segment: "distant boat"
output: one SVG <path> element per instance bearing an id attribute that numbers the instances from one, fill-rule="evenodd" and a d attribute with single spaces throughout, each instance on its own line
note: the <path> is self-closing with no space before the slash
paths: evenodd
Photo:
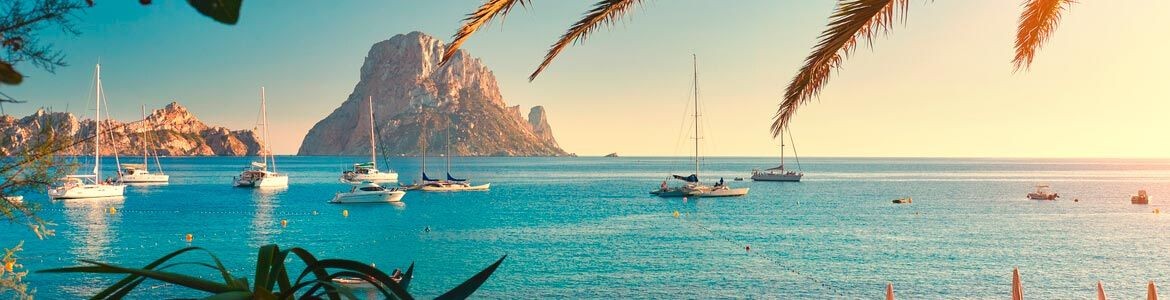
<path id="1" fill-rule="evenodd" d="M 153 174 L 149 172 L 148 167 L 150 154 L 150 150 L 148 146 L 147 139 L 151 127 L 147 126 L 146 122 L 148 121 L 146 114 L 145 105 L 142 106 L 143 126 L 144 130 L 141 137 L 141 141 L 143 153 L 143 160 L 142 164 L 121 164 L 121 170 L 119 173 L 119 181 L 123 183 L 169 183 L 169 175 L 164 174 L 156 152 L 154 156 L 158 170 L 158 174 Z"/>
<path id="2" fill-rule="evenodd" d="M 365 182 L 360 185 L 352 187 L 350 191 L 337 193 L 330 203 L 336 203 L 340 204 L 349 203 L 379 203 L 400 202 L 406 192 L 396 188 L 386 188 L 372 182 Z"/>
<path id="3" fill-rule="evenodd" d="M 375 182 L 396 182 L 398 179 L 398 174 L 392 170 L 387 170 L 387 172 L 382 172 L 377 169 L 376 146 L 374 113 L 372 96 L 370 96 L 368 102 L 370 122 L 370 161 L 365 163 L 357 163 L 353 164 L 353 169 L 342 173 L 341 180 L 348 183 L 361 183 L 366 181 Z"/>
<path id="4" fill-rule="evenodd" d="M 261 125 L 263 129 L 260 153 L 262 160 L 261 162 L 252 162 L 242 170 L 240 174 L 233 178 L 233 186 L 238 187 L 267 188 L 288 187 L 288 176 L 277 172 L 276 169 L 275 159 L 266 143 L 269 139 L 265 89 L 261 87 Z M 271 160 L 271 172 L 269 169 Z"/>
<path id="5" fill-rule="evenodd" d="M 112 180 L 101 181 L 101 157 L 100 153 L 102 132 L 101 127 L 102 122 L 101 111 L 105 96 L 101 81 L 100 64 L 95 66 L 95 109 L 94 166 L 92 174 L 69 175 L 57 181 L 48 191 L 49 197 L 53 199 L 72 199 L 95 198 L 123 197 L 125 186 Z M 117 160 L 116 151 L 115 152 L 115 160 Z"/>
<path id="6" fill-rule="evenodd" d="M 1037 185 L 1035 191 L 1028 194 L 1027 197 L 1028 199 L 1037 200 L 1055 200 L 1060 197 L 1057 193 L 1051 191 L 1050 186 L 1046 185 Z"/>
<path id="7" fill-rule="evenodd" d="M 893 200 L 892 203 L 897 204 L 908 204 L 912 203 L 913 199 L 909 197 L 904 197 L 906 198 L 901 198 Z"/>
<path id="8" fill-rule="evenodd" d="M 446 154 L 444 155 L 446 159 L 446 179 L 432 179 L 427 176 L 425 167 L 426 147 L 422 148 L 421 181 L 410 185 L 402 185 L 409 190 L 418 190 L 432 192 L 447 192 L 470 191 L 484 191 L 490 189 L 490 183 L 478 185 L 472 185 L 468 179 L 460 179 L 456 178 L 451 175 L 450 130 L 450 126 L 448 126 L 446 136 Z M 423 122 L 420 122 L 420 131 L 425 130 Z M 421 136 L 426 137 L 425 132 Z"/>
<path id="9" fill-rule="evenodd" d="M 699 176 L 700 172 L 699 149 L 699 103 L 697 65 L 697 58 L 694 58 L 694 85 L 694 103 L 695 113 L 693 114 L 694 122 L 694 150 L 695 173 L 688 176 L 671 175 L 673 179 L 684 181 L 684 185 L 677 187 L 669 187 L 664 180 L 658 189 L 650 192 L 650 194 L 662 197 L 683 197 L 687 196 L 704 197 L 720 197 L 741 196 L 745 195 L 749 192 L 749 188 L 732 188 L 727 185 L 722 178 L 714 185 L 710 186 L 700 183 Z"/>
<path id="10" fill-rule="evenodd" d="M 1139 189 L 1138 194 L 1139 195 L 1131 196 L 1131 203 L 1134 204 L 1148 204 L 1149 198 L 1147 193 L 1146 190 L 1140 190 Z"/>
<path id="11" fill-rule="evenodd" d="M 795 172 L 785 169 L 785 153 L 784 134 L 787 129 L 786 128 L 780 132 L 781 149 L 780 162 L 779 166 L 763 170 L 756 169 L 752 171 L 751 179 L 754 181 L 768 181 L 791 182 L 799 182 L 803 176 L 803 172 Z M 795 144 L 794 147 L 794 157 L 796 157 L 795 150 Z M 799 169 L 799 159 L 797 156 L 798 167 Z"/>

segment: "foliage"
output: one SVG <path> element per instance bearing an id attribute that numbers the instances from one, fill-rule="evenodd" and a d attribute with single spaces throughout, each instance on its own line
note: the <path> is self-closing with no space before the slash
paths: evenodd
<path id="1" fill-rule="evenodd" d="M 54 118 L 54 114 L 41 114 L 36 121 L 40 126 L 39 132 L 24 140 L 25 146 L 16 153 L 0 153 L 0 207 L 0 216 L 12 222 L 20 222 L 30 227 L 40 238 L 53 234 L 50 224 L 36 215 L 39 205 L 23 202 L 9 197 L 26 193 L 43 191 L 55 181 L 75 171 L 76 165 L 54 154 L 86 140 L 76 141 L 68 134 L 61 134 L 69 131 L 65 122 Z M 6 132 L 0 138 L 0 143 L 14 145 L 21 136 Z"/>
<path id="2" fill-rule="evenodd" d="M 209 298 L 220 299 L 343 299 L 356 299 L 353 289 L 333 281 L 338 278 L 360 279 L 371 284 L 387 299 L 414 299 L 407 290 L 413 275 L 413 264 L 402 274 L 401 282 L 396 281 L 389 275 L 373 267 L 356 261 L 337 259 L 318 259 L 302 248 L 293 248 L 282 250 L 276 245 L 265 245 L 258 250 L 256 272 L 250 286 L 247 278 L 233 276 L 210 251 L 197 247 L 187 247 L 166 255 L 141 268 L 129 268 L 88 260 L 80 260 L 87 265 L 43 270 L 37 272 L 55 273 L 126 274 L 126 277 L 96 294 L 91 299 L 119 299 L 126 296 L 147 279 L 156 280 L 212 294 Z M 463 283 L 442 295 L 438 299 L 463 299 L 469 296 L 482 285 L 507 257 L 503 256 L 494 263 Z M 188 275 L 165 271 L 176 266 L 194 266 L 210 269 L 222 277 L 223 282 L 217 282 Z M 178 256 L 191 251 L 206 251 L 212 262 L 169 262 Z M 285 262 L 292 254 L 306 265 L 293 281 Z"/>
<path id="3" fill-rule="evenodd" d="M 23 278 L 28 274 L 28 271 L 23 271 L 23 266 L 18 263 L 16 253 L 22 250 L 23 242 L 19 242 L 15 247 L 9 249 L 5 249 L 5 254 L 0 259 L 0 289 L 0 296 L 10 291 L 14 294 L 14 299 L 32 299 L 33 290 L 30 290 L 27 284 L 23 282 Z"/>

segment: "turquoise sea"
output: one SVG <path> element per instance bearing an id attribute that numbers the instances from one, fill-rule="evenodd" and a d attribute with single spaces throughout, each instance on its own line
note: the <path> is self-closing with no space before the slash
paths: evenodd
<path id="1" fill-rule="evenodd" d="M 20 224 L 0 225 L 0 246 L 9 247 L 24 239 L 21 263 L 33 270 L 74 265 L 80 257 L 139 267 L 157 257 L 188 245 L 183 236 L 193 234 L 191 245 L 212 249 L 236 275 L 252 277 L 256 248 L 269 243 L 306 248 L 321 257 L 345 258 L 374 263 L 383 270 L 417 263 L 411 292 L 424 297 L 439 295 L 507 253 L 508 259 L 475 296 L 482 298 L 815 298 L 878 299 L 891 281 L 900 299 L 1009 298 L 1012 267 L 1020 267 L 1027 297 L 1038 299 L 1083 299 L 1092 297 L 1099 279 L 1113 298 L 1130 299 L 1144 297 L 1148 279 L 1170 288 L 1170 161 L 1117 159 L 1016 159 L 810 158 L 800 161 L 806 176 L 802 183 L 732 182 L 733 177 L 748 177 L 751 168 L 775 166 L 775 158 L 707 158 L 701 176 L 707 183 L 722 177 L 733 185 L 752 187 L 747 197 L 715 199 L 660 199 L 647 194 L 672 172 L 685 175 L 691 167 L 686 158 L 637 157 L 609 158 L 456 158 L 454 175 L 492 184 L 490 192 L 407 193 L 404 205 L 333 205 L 325 202 L 345 187 L 336 180 L 342 167 L 362 157 L 277 157 L 279 170 L 291 174 L 290 189 L 274 192 L 232 188 L 228 182 L 249 158 L 162 158 L 171 185 L 128 188 L 123 201 L 50 201 L 43 195 L 26 195 L 26 201 L 43 204 L 42 216 L 56 223 L 57 235 L 40 241 Z M 86 297 L 118 279 L 114 276 L 32 274 L 27 278 L 42 299 Z M 203 296 L 156 282 L 149 282 L 134 297 Z M 1036 183 L 1048 183 L 1064 197 L 1055 202 L 1024 199 Z M 408 182 L 417 176 L 418 160 L 397 157 L 389 162 Z M 1149 191 L 1152 205 L 1130 205 L 1129 196 L 1141 188 Z M 440 159 L 432 159 L 429 166 L 434 175 L 442 176 Z M 913 196 L 913 205 L 894 205 L 891 199 Z"/>

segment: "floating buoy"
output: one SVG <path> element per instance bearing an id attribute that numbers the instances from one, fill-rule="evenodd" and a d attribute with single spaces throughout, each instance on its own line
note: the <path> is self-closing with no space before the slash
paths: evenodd
<path id="1" fill-rule="evenodd" d="M 1156 208 L 1153 211 L 1154 214 L 1160 214 L 1160 209 Z"/>
<path id="2" fill-rule="evenodd" d="M 676 219 L 677 218 L 681 215 L 680 214 L 677 210 L 673 212 L 673 215 Z"/>
<path id="3" fill-rule="evenodd" d="M 312 215 L 317 215 L 319 214 L 318 211 L 314 210 L 312 211 Z"/>
<path id="4" fill-rule="evenodd" d="M 116 214 L 117 210 L 115 207 L 110 207 L 109 210 L 109 214 L 114 215 L 112 214 Z"/>
<path id="5" fill-rule="evenodd" d="M 282 219 L 281 222 L 281 226 L 283 227 L 287 227 L 288 221 L 286 219 Z"/>
<path id="6" fill-rule="evenodd" d="M 750 244 L 745 246 L 745 251 L 750 252 L 751 250 Z"/>
<path id="7" fill-rule="evenodd" d="M 343 217 L 348 217 L 349 215 L 348 210 L 343 210 L 342 213 Z"/>
<path id="8" fill-rule="evenodd" d="M 428 234 L 431 230 L 432 229 L 428 226 L 425 226 L 424 231 L 424 232 L 428 232 Z"/>
<path id="9" fill-rule="evenodd" d="M 188 233 L 185 237 L 186 242 L 191 243 L 193 240 L 193 234 Z"/>

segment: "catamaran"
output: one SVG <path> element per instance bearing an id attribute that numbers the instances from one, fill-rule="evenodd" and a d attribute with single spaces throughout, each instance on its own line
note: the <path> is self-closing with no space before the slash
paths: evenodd
<path id="1" fill-rule="evenodd" d="M 263 129 L 260 144 L 260 155 L 263 161 L 259 162 L 253 161 L 241 171 L 239 175 L 233 178 L 233 185 L 236 187 L 253 187 L 257 188 L 278 187 L 288 187 L 288 175 L 276 172 L 275 159 L 266 143 L 269 139 L 265 89 L 261 86 L 261 97 L 260 122 Z M 268 169 L 271 161 L 271 171 Z"/>
<path id="2" fill-rule="evenodd" d="M 105 96 L 101 82 L 100 63 L 95 68 L 95 109 L 94 166 L 92 174 L 86 174 L 68 175 L 64 178 L 58 180 L 48 191 L 49 197 L 53 199 L 72 199 L 95 198 L 123 197 L 125 186 L 112 180 L 101 181 L 101 138 L 102 134 L 101 127 L 102 122 L 101 109 Z"/>
<path id="3" fill-rule="evenodd" d="M 671 175 L 673 179 L 681 180 L 685 182 L 682 186 L 676 187 L 669 187 L 666 181 L 663 181 L 659 189 L 649 192 L 660 197 L 683 197 L 687 196 L 708 197 L 718 197 L 741 196 L 745 195 L 749 192 L 749 188 L 731 188 L 721 179 L 714 185 L 710 186 L 700 183 L 699 179 L 700 167 L 699 144 L 699 103 L 697 65 L 697 58 L 694 58 L 694 104 L 695 110 L 693 115 L 694 121 L 694 153 L 695 173 L 688 176 Z"/>
<path id="4" fill-rule="evenodd" d="M 355 163 L 352 170 L 348 170 L 342 173 L 340 180 L 346 183 L 356 184 L 366 182 L 396 182 L 398 179 L 398 174 L 392 170 L 387 170 L 387 172 L 382 172 L 377 169 L 375 127 L 373 104 L 372 96 L 369 97 L 370 135 L 370 161 L 365 163 Z"/>
<path id="5" fill-rule="evenodd" d="M 121 164 L 121 170 L 119 173 L 119 182 L 132 184 L 137 183 L 169 183 L 169 175 L 164 174 L 156 152 L 154 156 L 158 172 L 156 175 L 149 172 L 148 167 L 150 154 L 147 139 L 151 127 L 147 126 L 148 119 L 146 113 L 145 105 L 142 106 L 143 126 L 143 131 L 140 139 L 142 144 L 143 156 L 142 164 Z"/>
<path id="6" fill-rule="evenodd" d="M 803 176 L 803 172 L 796 172 L 785 169 L 785 151 L 784 134 L 787 128 L 780 133 L 781 149 L 780 164 L 779 166 L 763 170 L 756 169 L 752 171 L 751 179 L 754 181 L 769 181 L 792 182 L 799 182 Z M 798 168 L 799 170 L 799 159 L 797 156 Z M 794 157 L 796 157 L 795 148 L 794 144 Z"/>

